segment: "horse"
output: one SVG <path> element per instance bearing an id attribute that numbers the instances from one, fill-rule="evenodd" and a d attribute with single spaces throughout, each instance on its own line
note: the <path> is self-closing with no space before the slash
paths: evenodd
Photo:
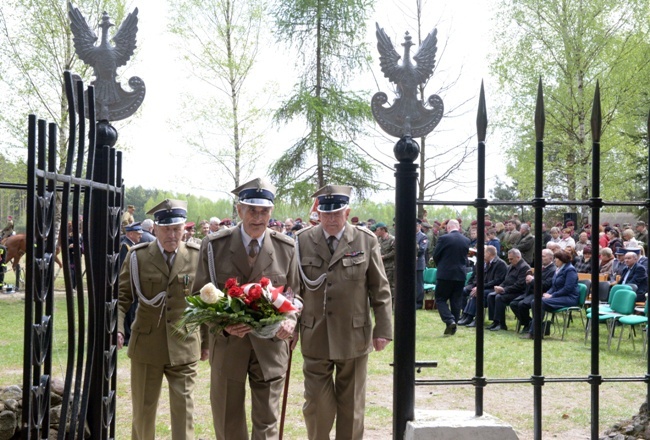
<path id="1" fill-rule="evenodd" d="M 7 263 L 11 262 L 13 271 L 16 271 L 16 269 L 22 256 L 26 253 L 26 234 L 15 234 L 6 238 L 2 243 L 7 249 L 5 262 Z M 62 264 L 58 256 L 62 250 L 59 242 L 56 248 L 55 261 L 61 270 Z"/>

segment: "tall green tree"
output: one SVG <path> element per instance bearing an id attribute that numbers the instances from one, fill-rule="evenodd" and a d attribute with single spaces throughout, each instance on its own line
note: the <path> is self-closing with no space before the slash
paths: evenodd
<path id="1" fill-rule="evenodd" d="M 1 153 L 13 157 L 24 156 L 27 114 L 33 113 L 57 124 L 59 145 L 59 158 L 58 167 L 61 172 L 65 168 L 68 125 L 67 101 L 65 97 L 63 71 L 69 70 L 80 75 L 86 84 L 90 82 L 92 70 L 76 57 L 68 17 L 67 0 L 3 0 L 0 4 L 0 73 L 0 82 L 5 86 L 7 93 L 0 94 L 0 104 L 3 110 L 0 114 L 0 128 L 5 135 L 0 138 Z M 74 3 L 83 13 L 96 35 L 100 35 L 99 25 L 103 11 L 108 11 L 113 22 L 119 25 L 125 15 L 125 0 L 79 0 Z"/>
<path id="2" fill-rule="evenodd" d="M 258 53 L 263 20 L 265 16 L 263 0 L 169 0 L 174 21 L 170 26 L 171 32 L 180 37 L 179 43 L 183 48 L 183 58 L 188 64 L 192 73 L 206 86 L 201 96 L 192 95 L 186 114 L 191 120 L 203 123 L 191 125 L 196 132 L 190 133 L 186 137 L 191 146 L 208 159 L 216 164 L 215 175 L 223 177 L 222 186 L 229 189 L 238 186 L 249 178 L 254 171 L 255 157 L 259 152 L 261 136 L 258 122 L 264 112 L 256 106 L 254 93 L 247 89 L 249 76 L 255 64 Z M 236 209 L 233 201 L 232 216 L 236 218 Z M 217 138 L 225 141 L 215 142 Z"/>
<path id="3" fill-rule="evenodd" d="M 614 2 L 607 0 L 574 1 L 560 0 L 500 0 L 497 21 L 500 25 L 496 33 L 496 56 L 491 66 L 498 79 L 507 102 L 497 113 L 498 122 L 504 130 L 508 161 L 507 175 L 516 182 L 521 197 L 531 198 L 534 190 L 534 145 L 533 120 L 537 80 L 543 79 L 546 110 L 545 155 L 545 196 L 560 199 L 573 200 L 590 198 L 591 143 L 590 118 L 596 80 L 600 80 L 603 112 L 602 158 L 603 196 L 609 198 L 624 197 L 632 179 L 639 166 L 637 162 L 641 146 L 638 135 L 647 116 L 648 99 L 640 94 L 650 86 L 650 50 L 647 42 L 650 35 L 649 0 L 625 0 Z"/>
<path id="4" fill-rule="evenodd" d="M 356 139 L 363 131 L 364 123 L 372 119 L 367 95 L 347 89 L 352 73 L 357 73 L 367 68 L 368 47 L 364 42 L 367 19 L 374 3 L 369 0 L 279 0 L 274 4 L 275 30 L 277 38 L 297 50 L 296 64 L 298 81 L 295 85 L 291 96 L 285 100 L 275 114 L 275 120 L 281 124 L 300 119 L 306 123 L 306 133 L 299 139 L 274 163 L 271 173 L 277 184 L 280 196 L 296 202 L 308 200 L 313 190 L 328 183 L 353 185 L 360 196 L 375 188 L 373 177 L 374 167 L 365 155 L 356 148 Z"/>

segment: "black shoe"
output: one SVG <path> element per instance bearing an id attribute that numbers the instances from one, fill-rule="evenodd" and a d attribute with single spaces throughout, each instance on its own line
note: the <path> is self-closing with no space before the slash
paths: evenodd
<path id="1" fill-rule="evenodd" d="M 449 324 L 447 324 L 447 325 L 444 332 L 444 335 L 453 335 L 456 333 L 457 329 L 457 324 L 453 322 Z"/>
<path id="2" fill-rule="evenodd" d="M 472 321 L 472 316 L 468 315 L 464 315 L 457 323 L 457 325 L 464 326 L 468 324 Z"/>
<path id="3" fill-rule="evenodd" d="M 489 328 L 489 330 L 494 331 L 507 330 L 507 326 L 504 324 L 497 324 L 496 326 Z"/>
<path id="4" fill-rule="evenodd" d="M 523 325 L 523 327 L 520 332 L 521 334 L 528 333 L 530 330 L 530 323 Z"/>
<path id="5" fill-rule="evenodd" d="M 485 327 L 489 330 L 493 330 L 496 327 L 500 325 L 496 321 L 491 324 L 491 325 Z"/>
<path id="6" fill-rule="evenodd" d="M 471 328 L 475 328 L 477 326 L 476 319 L 474 318 L 472 318 L 471 322 L 466 325 L 466 327 Z"/>

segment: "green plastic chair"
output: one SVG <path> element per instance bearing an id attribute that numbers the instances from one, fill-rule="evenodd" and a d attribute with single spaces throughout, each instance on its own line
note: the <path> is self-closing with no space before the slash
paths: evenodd
<path id="1" fill-rule="evenodd" d="M 612 310 L 610 305 L 617 293 L 622 290 L 633 290 L 630 285 L 615 285 L 611 287 L 609 295 L 609 299 L 607 304 L 599 304 L 599 313 L 611 312 Z M 592 308 L 588 308 L 586 312 L 589 320 L 590 319 L 591 309 Z"/>
<path id="2" fill-rule="evenodd" d="M 427 292 L 431 291 L 435 291 L 437 278 L 437 268 L 425 268 L 423 275 L 424 285 L 424 291 Z"/>
<path id="3" fill-rule="evenodd" d="M 578 284 L 579 290 L 579 301 L 577 306 L 564 307 L 553 312 L 553 319 L 556 314 L 562 314 L 563 320 L 563 326 L 562 335 L 561 339 L 563 340 L 570 321 L 572 320 L 572 312 L 580 312 L 581 321 L 584 328 L 585 327 L 585 323 L 583 315 L 584 305 L 586 300 L 587 294 L 587 285 L 580 283 Z"/>
<path id="4" fill-rule="evenodd" d="M 617 351 L 619 351 L 624 328 L 626 324 L 630 326 L 628 335 L 628 339 L 632 339 L 633 350 L 635 350 L 635 344 L 634 337 L 636 334 L 635 327 L 637 325 L 641 325 L 646 324 L 646 330 L 641 332 L 643 336 L 643 347 L 642 354 L 645 354 L 645 352 L 647 341 L 647 333 L 648 311 L 648 301 L 646 300 L 644 311 L 644 315 L 640 315 L 634 314 L 621 317 L 617 320 L 624 326 L 620 330 L 619 339 L 617 347 Z M 634 336 L 633 335 L 634 330 Z"/>
<path id="5" fill-rule="evenodd" d="M 634 309 L 636 301 L 636 294 L 631 288 L 620 288 L 615 290 L 614 289 L 614 294 L 610 294 L 610 298 L 609 311 L 599 311 L 598 321 L 607 323 L 608 329 L 608 348 L 611 348 L 611 341 L 615 327 L 615 323 L 620 317 L 631 314 Z M 592 320 L 592 315 L 591 311 L 587 311 L 587 317 L 588 323 L 585 332 L 585 344 L 587 341 L 589 336 L 589 332 Z"/>

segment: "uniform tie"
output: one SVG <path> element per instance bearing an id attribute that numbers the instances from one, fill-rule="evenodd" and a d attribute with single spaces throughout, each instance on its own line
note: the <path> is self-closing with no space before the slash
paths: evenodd
<path id="1" fill-rule="evenodd" d="M 175 253 L 173 252 L 169 252 L 165 251 L 166 260 L 169 270 L 171 271 L 173 264 L 173 258 Z"/>
<path id="2" fill-rule="evenodd" d="M 258 240 L 254 239 L 249 243 L 249 250 L 248 254 L 249 264 L 252 267 L 254 264 L 259 253 L 259 244 Z"/>
<path id="3" fill-rule="evenodd" d="M 335 251 L 336 247 L 336 237 L 332 235 L 327 238 L 328 246 L 329 250 L 332 255 Z"/>

